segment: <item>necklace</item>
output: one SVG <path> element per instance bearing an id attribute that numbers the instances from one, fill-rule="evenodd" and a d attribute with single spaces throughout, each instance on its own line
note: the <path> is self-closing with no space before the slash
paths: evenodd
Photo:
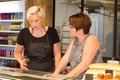
<path id="1" fill-rule="evenodd" d="M 41 37 L 45 35 L 46 31 L 43 25 L 42 27 L 36 30 L 32 29 L 32 31 L 31 32 L 34 37 Z"/>

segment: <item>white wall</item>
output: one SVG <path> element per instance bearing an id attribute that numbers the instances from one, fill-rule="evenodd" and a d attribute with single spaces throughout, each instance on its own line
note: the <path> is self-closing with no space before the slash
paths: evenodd
<path id="1" fill-rule="evenodd" d="M 55 15 L 55 26 L 57 27 L 58 26 L 62 26 L 63 23 L 68 23 L 68 17 L 73 14 L 81 11 L 80 10 L 76 5 L 67 5 L 63 3 L 60 3 L 60 0 L 56 0 L 56 8 L 55 12 L 56 10 Z"/>

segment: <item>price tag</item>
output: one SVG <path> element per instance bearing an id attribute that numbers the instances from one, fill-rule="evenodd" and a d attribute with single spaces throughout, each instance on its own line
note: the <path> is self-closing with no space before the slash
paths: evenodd
<path id="1" fill-rule="evenodd" d="M 86 74 L 85 76 L 85 80 L 93 80 L 93 74 Z"/>

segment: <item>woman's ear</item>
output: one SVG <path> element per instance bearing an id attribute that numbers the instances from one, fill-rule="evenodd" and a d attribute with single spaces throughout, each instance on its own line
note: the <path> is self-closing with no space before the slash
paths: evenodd
<path id="1" fill-rule="evenodd" d="M 76 30 L 76 32 L 81 33 L 83 33 L 83 29 L 78 29 L 80 30 Z"/>

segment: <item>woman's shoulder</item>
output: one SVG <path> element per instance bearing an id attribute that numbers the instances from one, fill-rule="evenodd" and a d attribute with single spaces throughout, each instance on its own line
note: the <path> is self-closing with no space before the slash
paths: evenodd
<path id="1" fill-rule="evenodd" d="M 93 35 L 89 35 L 86 40 L 85 42 L 85 46 L 83 46 L 88 48 L 90 47 L 92 48 L 91 49 L 96 47 L 97 49 L 98 50 L 100 46 L 100 43 L 98 37 L 96 35 L 92 34 Z M 91 46 L 92 46 L 93 47 L 91 47 Z"/>
<path id="2" fill-rule="evenodd" d="M 96 43 L 99 43 L 99 40 L 97 36 L 93 34 L 89 34 L 91 35 L 88 35 L 87 39 L 86 37 L 85 43 L 94 43 L 92 42 Z"/>
<path id="3" fill-rule="evenodd" d="M 56 32 L 57 30 L 56 29 L 52 27 L 48 27 L 48 32 Z"/>
<path id="4" fill-rule="evenodd" d="M 19 32 L 25 32 L 29 30 L 28 28 L 24 28 Z"/>
<path id="5" fill-rule="evenodd" d="M 56 30 L 56 29 L 52 27 L 48 27 L 49 30 Z"/>
<path id="6" fill-rule="evenodd" d="M 29 29 L 30 28 L 24 28 L 20 31 L 25 31 Z"/>
<path id="7" fill-rule="evenodd" d="M 27 35 L 29 33 L 29 29 L 27 28 L 23 28 L 20 32 L 19 34 L 23 35 Z"/>
<path id="8" fill-rule="evenodd" d="M 93 34 L 92 34 L 88 36 L 86 40 L 86 42 L 87 42 L 90 43 L 88 42 L 92 43 L 94 42 L 95 43 L 99 43 L 99 40 L 97 36 Z"/>
<path id="9" fill-rule="evenodd" d="M 98 37 L 97 36 L 93 34 L 89 34 L 88 37 L 88 39 L 98 39 Z"/>

